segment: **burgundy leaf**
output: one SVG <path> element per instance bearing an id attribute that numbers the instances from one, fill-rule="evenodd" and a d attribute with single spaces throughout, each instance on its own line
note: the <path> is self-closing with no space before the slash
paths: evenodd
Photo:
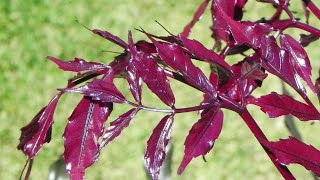
<path id="1" fill-rule="evenodd" d="M 136 101 L 136 102 L 141 103 L 142 85 L 142 80 L 138 73 L 138 71 L 135 66 L 131 63 L 130 63 L 127 68 L 127 75 L 126 77 L 129 84 L 129 88 L 132 94 Z"/>
<path id="2" fill-rule="evenodd" d="M 261 62 L 261 66 L 267 70 L 269 72 L 277 76 L 286 82 L 296 90 L 300 95 L 305 96 L 306 92 L 306 91 L 300 79 L 291 65 L 289 56 L 287 51 L 280 49 L 277 43 L 275 38 L 270 36 L 265 36 L 262 38 L 261 49 L 261 56 L 262 54 Z"/>
<path id="3" fill-rule="evenodd" d="M 304 34 L 300 34 L 300 38 L 299 43 L 304 47 L 308 46 L 309 44 L 319 39 L 319 37 L 315 35 L 311 34 L 306 35 Z"/>
<path id="4" fill-rule="evenodd" d="M 169 66 L 183 74 L 188 82 L 189 83 L 195 87 L 196 87 L 209 94 L 214 97 L 218 96 L 217 95 L 216 89 L 213 88 L 213 87 L 207 78 L 201 70 L 193 64 L 190 58 L 184 54 L 182 48 L 177 45 L 171 44 L 166 44 L 164 43 L 162 44 L 156 41 L 151 37 L 149 35 L 149 37 L 155 45 L 160 56 Z"/>
<path id="5" fill-rule="evenodd" d="M 140 51 L 137 51 L 135 47 L 133 45 L 132 38 L 130 38 L 130 32 L 129 34 L 129 41 L 132 43 L 129 43 L 129 47 L 132 58 L 130 61 L 132 62 L 132 68 L 136 68 L 138 72 L 138 73 L 131 75 L 136 75 L 141 76 L 142 79 L 146 84 L 150 90 L 154 93 L 167 105 L 171 107 L 175 104 L 175 99 L 168 80 L 165 73 L 163 69 L 159 66 L 158 65 L 153 57 Z"/>
<path id="6" fill-rule="evenodd" d="M 95 102 L 86 97 L 84 97 L 77 106 L 70 117 L 63 136 L 64 140 L 64 148 L 65 146 L 64 157 L 66 166 L 66 170 L 72 179 L 78 180 L 79 179 L 84 179 L 85 169 L 93 164 L 97 159 L 99 152 L 99 146 L 98 141 L 99 137 L 103 134 L 105 121 L 106 121 L 112 111 L 112 103 L 106 103 L 104 104 Z"/>
<path id="7" fill-rule="evenodd" d="M 320 151 L 315 148 L 312 146 L 301 142 L 293 137 L 289 137 L 288 139 L 281 139 L 280 141 L 274 142 L 264 142 L 263 144 L 273 153 L 274 153 L 277 158 L 277 161 L 282 164 L 286 165 L 293 164 L 299 164 L 303 166 L 307 169 L 313 172 L 318 176 L 320 176 Z"/>
<path id="8" fill-rule="evenodd" d="M 117 76 L 122 76 L 122 75 L 127 73 L 125 72 L 127 67 L 129 63 L 130 56 L 129 53 L 125 52 L 126 53 L 123 53 L 115 57 L 115 58 L 109 65 L 112 69 L 114 71 L 114 75 Z"/>
<path id="9" fill-rule="evenodd" d="M 142 85 L 142 81 L 141 76 L 139 72 L 134 65 L 133 59 L 137 56 L 137 52 L 134 45 L 131 33 L 131 31 L 130 30 L 128 34 L 129 50 L 131 54 L 131 57 L 128 64 L 126 72 L 127 72 L 127 80 L 129 84 L 129 88 L 133 96 L 137 102 L 141 103 Z"/>
<path id="10" fill-rule="evenodd" d="M 91 82 L 90 82 L 83 86 L 76 88 L 67 88 L 60 90 L 63 92 L 67 92 L 80 93 L 92 98 L 94 100 L 96 100 L 104 102 L 108 102 L 123 103 L 126 101 L 124 96 L 121 93 L 116 87 L 112 81 L 113 81 L 114 73 L 112 69 L 110 69 L 108 73 L 101 79 L 96 79 Z"/>
<path id="11" fill-rule="evenodd" d="M 136 49 L 139 51 L 146 52 L 144 53 L 152 54 L 157 52 L 156 49 L 156 48 L 153 44 L 143 40 L 139 40 L 139 41 L 135 43 Z"/>
<path id="12" fill-rule="evenodd" d="M 213 51 L 208 49 L 198 41 L 193 39 L 193 40 L 188 39 L 184 37 L 180 37 L 181 40 L 186 49 L 197 58 L 201 60 L 207 61 L 213 63 L 215 63 L 229 70 L 231 69 L 229 64 L 225 62 L 222 56 L 220 56 Z"/>
<path id="13" fill-rule="evenodd" d="M 134 116 L 136 115 L 139 110 L 139 108 L 134 108 L 132 109 L 118 117 L 118 118 L 110 123 L 110 125 L 106 130 L 103 136 L 103 138 L 102 142 L 100 146 L 100 149 L 105 146 L 115 138 L 118 136 L 119 136 L 123 129 L 127 127 L 131 121 Z"/>
<path id="14" fill-rule="evenodd" d="M 183 32 L 179 35 L 186 37 L 188 37 L 190 33 L 192 28 L 195 24 L 195 23 L 201 19 L 201 17 L 203 14 L 210 0 L 204 0 L 202 4 L 199 7 L 196 12 L 193 16 L 193 17 L 192 21 L 187 24 L 184 28 Z"/>
<path id="15" fill-rule="evenodd" d="M 260 107 L 262 111 L 266 113 L 269 117 L 274 118 L 283 115 L 288 115 L 290 114 L 298 118 L 302 121 L 313 120 L 320 120 L 320 113 L 312 106 L 305 104 L 293 99 L 292 97 L 284 94 L 282 95 L 278 94 L 274 92 L 270 94 L 256 99 L 248 99 L 248 103 L 253 104 L 254 104 Z"/>
<path id="16" fill-rule="evenodd" d="M 95 34 L 96 34 L 116 44 L 124 48 L 125 49 L 129 48 L 128 47 L 128 46 L 123 40 L 107 31 L 103 31 L 96 29 L 92 29 L 94 30 L 89 30 L 91 31 Z"/>
<path id="17" fill-rule="evenodd" d="M 316 80 L 315 85 L 316 89 L 316 93 L 319 101 L 320 103 L 320 78 L 319 76 Z"/>
<path id="18" fill-rule="evenodd" d="M 289 54 L 290 62 L 297 73 L 309 86 L 315 93 L 316 91 L 316 90 L 311 80 L 311 67 L 309 59 L 307 53 L 299 43 L 293 38 L 289 35 L 280 35 L 280 40 L 282 48 L 283 48 L 289 52 Z"/>
<path id="19" fill-rule="evenodd" d="M 198 156 L 207 154 L 213 147 L 216 140 L 218 138 L 222 128 L 223 118 L 223 112 L 218 108 L 214 108 L 205 113 L 201 119 L 196 123 L 193 126 L 189 132 L 189 135 L 188 135 L 184 144 L 185 145 L 184 156 L 178 170 L 178 174 L 181 174 L 185 168 L 193 158 L 198 157 Z"/>
<path id="20" fill-rule="evenodd" d="M 219 22 L 219 31 L 224 33 L 226 35 L 220 35 L 225 41 L 229 42 L 229 37 L 231 32 L 233 38 L 236 43 L 235 45 L 241 45 L 243 44 L 248 45 L 255 49 L 258 49 L 261 43 L 261 38 L 273 30 L 272 27 L 266 24 L 260 23 L 243 22 L 241 23 L 234 20 L 226 13 L 227 11 L 220 6 L 224 3 L 219 3 L 215 1 L 214 0 L 215 5 L 216 13 L 215 12 L 216 17 Z"/>
<path id="21" fill-rule="evenodd" d="M 147 142 L 147 147 L 144 158 L 147 169 L 153 180 L 157 180 L 160 172 L 160 169 L 165 159 L 166 155 L 166 148 L 170 139 L 172 126 L 173 124 L 173 117 L 172 115 L 168 115 L 163 118 L 155 128 L 152 134 Z"/>
<path id="22" fill-rule="evenodd" d="M 51 138 L 51 131 L 53 120 L 53 115 L 56 108 L 56 106 L 62 94 L 63 93 L 58 93 L 60 94 L 55 95 L 48 104 L 48 105 L 42 108 L 29 124 L 22 128 L 21 129 L 20 144 L 16 147 L 21 150 L 27 155 L 28 155 L 29 159 L 33 159 L 40 149 L 45 142 L 50 142 Z"/>
<path id="23" fill-rule="evenodd" d="M 102 63 L 94 62 L 87 62 L 84 60 L 80 58 L 76 58 L 72 61 L 68 61 L 66 62 L 53 57 L 48 56 L 47 58 L 52 61 L 59 66 L 59 68 L 65 71 L 69 71 L 78 72 L 92 70 L 97 70 L 108 69 L 109 67 Z"/>

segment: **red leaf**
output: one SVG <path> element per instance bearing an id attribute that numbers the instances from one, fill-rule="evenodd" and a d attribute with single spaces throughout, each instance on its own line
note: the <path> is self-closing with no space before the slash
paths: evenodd
<path id="1" fill-rule="evenodd" d="M 195 23 L 201 19 L 201 17 L 203 14 L 210 0 L 204 0 L 202 4 L 199 7 L 196 12 L 193 16 L 193 17 L 192 21 L 187 24 L 184 28 L 183 33 L 182 31 L 181 36 L 188 37 L 190 33 L 192 28 L 195 24 Z"/>
<path id="2" fill-rule="evenodd" d="M 145 163 L 149 173 L 154 180 L 158 179 L 158 176 L 160 172 L 160 169 L 165 159 L 166 155 L 166 148 L 170 139 L 172 126 L 173 124 L 173 117 L 172 115 L 168 115 L 163 118 L 155 128 L 147 143 L 147 149 L 145 153 L 144 160 L 145 158 Z"/>
<path id="3" fill-rule="evenodd" d="M 273 153 L 274 153 L 277 158 L 277 161 L 282 164 L 286 165 L 293 164 L 299 164 L 303 166 L 307 169 L 313 172 L 318 176 L 320 176 L 320 151 L 313 147 L 313 146 L 305 144 L 301 142 L 293 137 L 289 137 L 289 139 L 283 139 L 279 141 L 275 142 L 264 142 L 263 145 L 264 145 Z"/>
<path id="4" fill-rule="evenodd" d="M 214 97 L 218 96 L 217 95 L 216 89 L 214 88 L 213 87 L 207 78 L 201 70 L 193 64 L 191 60 L 188 56 L 184 54 L 182 48 L 177 45 L 171 44 L 166 44 L 164 43 L 162 44 L 156 41 L 150 36 L 148 36 L 152 41 L 157 48 L 157 50 L 161 58 L 170 66 L 184 75 L 188 83 L 189 83 L 193 86 L 198 88 Z"/>
<path id="5" fill-rule="evenodd" d="M 299 43 L 293 38 L 289 35 L 280 35 L 280 40 L 282 48 L 288 51 L 289 55 L 290 62 L 293 68 L 296 72 L 309 86 L 315 93 L 316 91 L 315 87 L 313 84 L 311 80 L 311 67 L 309 59 L 307 53 Z"/>
<path id="6" fill-rule="evenodd" d="M 267 70 L 269 72 L 277 76 L 281 79 L 283 80 L 295 89 L 300 94 L 304 96 L 306 95 L 306 91 L 303 85 L 300 80 L 300 79 L 291 65 L 289 56 L 287 51 L 280 49 L 276 42 L 276 38 L 269 36 L 263 36 L 262 40 L 261 49 L 261 56 L 262 54 L 261 62 L 261 66 Z"/>
<path id="7" fill-rule="evenodd" d="M 114 74 L 112 69 L 110 69 L 110 71 L 101 79 L 96 79 L 91 82 L 87 83 L 86 85 L 76 88 L 67 88 L 60 90 L 63 92 L 67 92 L 80 93 L 92 98 L 94 100 L 96 100 L 104 102 L 108 102 L 123 103 L 126 101 L 124 96 L 122 94 L 116 87 L 112 81 L 113 81 Z"/>
<path id="8" fill-rule="evenodd" d="M 129 50 L 131 54 L 131 57 L 129 61 L 129 63 L 126 70 L 127 76 L 127 80 L 129 84 L 129 88 L 131 92 L 131 93 L 137 102 L 141 103 L 142 85 L 142 81 L 141 76 L 139 72 L 134 65 L 134 57 L 135 59 L 137 55 L 137 51 L 135 48 L 132 37 L 131 32 L 130 30 L 128 34 Z"/>
<path id="9" fill-rule="evenodd" d="M 198 41 L 193 39 L 193 40 L 188 39 L 184 37 L 180 37 L 180 39 L 183 43 L 184 47 L 192 54 L 197 58 L 201 60 L 206 61 L 213 63 L 215 63 L 229 70 L 231 69 L 230 65 L 224 61 L 223 57 L 217 54 L 213 51 L 208 49 Z"/>
<path id="10" fill-rule="evenodd" d="M 264 36 L 273 30 L 271 26 L 262 23 L 240 22 L 233 20 L 233 19 L 231 15 L 233 14 L 227 14 L 229 11 L 224 5 L 226 1 L 218 2 L 220 1 L 214 1 L 213 4 L 214 8 L 215 22 L 219 23 L 213 27 L 217 32 L 219 37 L 224 40 L 228 42 L 230 41 L 229 39 L 230 33 L 231 33 L 236 44 L 234 45 L 239 45 L 244 44 L 248 45 L 255 49 L 259 48 L 259 47 L 261 43 L 261 37 Z M 228 7 L 233 7 L 233 5 L 229 5 Z"/>
<path id="11" fill-rule="evenodd" d="M 53 57 L 48 56 L 47 58 L 52 61 L 59 66 L 59 68 L 65 71 L 69 71 L 78 72 L 92 70 L 99 70 L 108 69 L 109 67 L 102 63 L 94 62 L 87 62 L 84 60 L 80 58 L 76 58 L 72 61 L 67 61 L 67 62 L 57 59 Z"/>
<path id="12" fill-rule="evenodd" d="M 184 156 L 178 170 L 178 174 L 181 174 L 185 168 L 193 158 L 198 157 L 198 156 L 207 154 L 213 147 L 216 140 L 218 138 L 222 128 L 223 118 L 223 113 L 220 109 L 216 108 L 217 109 L 212 109 L 205 113 L 203 117 L 196 123 L 193 126 L 189 132 L 189 135 L 188 135 L 184 144 L 185 145 Z"/>
<path id="13" fill-rule="evenodd" d="M 248 99 L 248 103 L 253 104 L 254 104 L 260 107 L 262 111 L 266 113 L 269 117 L 274 118 L 283 115 L 288 115 L 290 114 L 298 118 L 302 121 L 315 120 L 320 120 L 320 113 L 312 106 L 305 104 L 293 99 L 292 97 L 284 94 L 282 95 L 278 94 L 274 92 L 270 94 L 269 95 L 263 96 L 257 99 Z"/>
<path id="14" fill-rule="evenodd" d="M 94 30 L 89 30 L 91 31 L 95 34 L 96 34 L 116 44 L 124 48 L 125 49 L 129 48 L 128 47 L 128 46 L 123 40 L 107 31 L 103 31 L 96 29 L 92 29 Z"/>
<path id="15" fill-rule="evenodd" d="M 53 120 L 53 115 L 56 108 L 56 106 L 60 97 L 61 97 L 62 93 L 58 93 L 60 94 L 55 95 L 48 104 L 48 105 L 42 108 L 29 124 L 22 128 L 21 129 L 20 144 L 16 147 L 21 150 L 27 155 L 29 159 L 33 159 L 40 149 L 45 142 L 50 142 L 51 138 L 51 131 Z"/>
<path id="16" fill-rule="evenodd" d="M 139 108 L 134 108 L 132 109 L 118 117 L 117 119 L 111 122 L 109 127 L 106 130 L 103 136 L 103 138 L 102 142 L 100 146 L 100 149 L 105 146 L 115 138 L 121 134 L 122 130 L 128 126 L 132 118 L 136 115 L 139 110 Z"/>
<path id="17" fill-rule="evenodd" d="M 64 140 L 64 148 L 65 146 L 64 156 L 66 167 L 66 171 L 70 174 L 71 178 L 76 180 L 80 179 L 84 179 L 84 174 L 85 169 L 93 164 L 97 159 L 99 152 L 99 146 L 98 141 L 99 137 L 103 134 L 104 128 L 104 124 L 107 119 L 112 111 L 112 103 L 100 104 L 89 99 L 90 98 L 84 97 L 80 102 L 75 109 L 70 117 L 63 136 Z"/>
<path id="18" fill-rule="evenodd" d="M 137 51 L 133 44 L 131 36 L 130 32 L 129 35 L 129 47 L 132 57 L 131 61 L 135 69 L 139 72 L 135 74 L 131 74 L 133 79 L 135 75 L 136 76 L 141 76 L 142 79 L 146 84 L 150 90 L 154 93 L 167 105 L 171 107 L 175 104 L 175 99 L 168 80 L 164 71 L 156 62 L 154 58 L 150 55 L 140 51 Z"/>

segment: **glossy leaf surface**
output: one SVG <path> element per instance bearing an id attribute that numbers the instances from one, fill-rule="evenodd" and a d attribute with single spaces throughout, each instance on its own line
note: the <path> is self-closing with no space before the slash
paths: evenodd
<path id="1" fill-rule="evenodd" d="M 60 98 L 62 94 L 60 93 L 56 95 L 55 95 L 48 104 L 48 105 L 42 108 L 29 124 L 22 128 L 21 129 L 20 143 L 19 144 L 17 148 L 21 150 L 27 155 L 28 155 L 29 159 L 33 159 L 34 157 L 38 152 L 44 143 L 49 142 L 50 142 L 51 138 L 51 132 L 53 120 L 53 115 L 57 105 L 58 101 Z"/>
<path id="2" fill-rule="evenodd" d="M 84 97 L 77 106 L 73 112 L 70 117 L 63 136 L 64 140 L 64 145 L 65 149 L 64 156 L 66 166 L 66 170 L 70 175 L 71 179 L 84 179 L 85 169 L 93 164 L 97 160 L 97 156 L 99 153 L 99 146 L 98 141 L 99 137 L 103 134 L 104 128 L 104 124 L 110 114 L 112 110 L 112 103 L 107 103 L 103 104 L 93 101 L 86 97 Z"/>
<path id="3" fill-rule="evenodd" d="M 130 123 L 132 119 L 137 113 L 139 110 L 138 108 L 134 108 L 132 109 L 118 117 L 117 119 L 111 122 L 109 127 L 106 130 L 103 136 L 103 139 L 101 144 L 100 149 L 105 146 L 115 138 L 118 136 L 119 136 L 123 129 L 125 129 Z"/>
<path id="4" fill-rule="evenodd" d="M 66 61 L 66 62 L 53 57 L 48 56 L 47 58 L 52 61 L 59 66 L 59 68 L 65 71 L 69 71 L 78 72 L 92 70 L 101 70 L 109 68 L 105 64 L 96 62 L 88 62 L 80 58 L 76 58 L 72 61 Z"/>
<path id="5" fill-rule="evenodd" d="M 292 65 L 297 74 L 305 81 L 314 92 L 316 91 L 314 86 L 311 80 L 311 67 L 309 59 L 307 53 L 299 43 L 289 35 L 284 35 L 280 36 L 281 47 L 288 51 L 290 62 Z"/>
<path id="6" fill-rule="evenodd" d="M 98 29 L 92 29 L 94 30 L 89 30 L 91 31 L 95 34 L 96 34 L 116 44 L 124 48 L 125 49 L 129 48 L 128 47 L 128 46 L 123 40 L 107 31 L 103 31 Z"/>
<path id="7" fill-rule="evenodd" d="M 166 148 L 170 139 L 172 126 L 173 124 L 173 117 L 172 115 L 168 115 L 163 118 L 155 128 L 152 134 L 147 142 L 147 147 L 144 158 L 145 159 L 145 163 L 149 173 L 154 180 L 158 179 L 159 173 L 160 173 L 160 169 L 166 157 Z"/>
<path id="8" fill-rule="evenodd" d="M 186 78 L 187 81 L 194 86 L 200 89 L 214 97 L 216 97 L 217 93 L 207 78 L 201 70 L 193 64 L 191 60 L 183 51 L 179 46 L 171 44 L 162 44 L 158 42 L 151 38 L 153 42 L 157 48 L 157 50 L 160 56 L 169 66 L 183 74 Z"/>
<path id="9" fill-rule="evenodd" d="M 178 174 L 181 174 L 185 168 L 193 158 L 198 157 L 198 156 L 207 154 L 213 147 L 216 140 L 218 138 L 222 128 L 223 118 L 223 113 L 220 109 L 216 108 L 214 108 L 205 113 L 202 117 L 198 122 L 194 124 L 189 133 L 184 144 L 185 145 L 184 156 L 178 170 Z"/>
<path id="10" fill-rule="evenodd" d="M 116 87 L 113 82 L 113 71 L 111 70 L 101 79 L 96 79 L 91 82 L 90 82 L 83 86 L 76 88 L 68 88 L 60 90 L 63 92 L 67 92 L 80 93 L 92 98 L 94 100 L 105 102 L 125 103 L 125 98 L 122 94 Z"/>
<path id="11" fill-rule="evenodd" d="M 303 143 L 296 139 L 292 137 L 287 138 L 289 139 L 281 139 L 280 141 L 274 142 L 267 142 L 263 144 L 274 153 L 278 159 L 279 162 L 286 165 L 293 164 L 299 164 L 316 174 L 318 176 L 320 176 L 320 151 L 313 147 L 313 146 Z"/>
<path id="12" fill-rule="evenodd" d="M 283 94 L 284 95 L 280 95 L 276 93 L 271 93 L 271 94 L 264 96 L 261 97 L 257 99 L 249 99 L 249 103 L 254 104 L 260 107 L 262 111 L 266 113 L 269 117 L 274 118 L 283 115 L 288 115 L 290 114 L 298 118 L 303 121 L 312 120 L 320 120 L 320 113 L 313 107 L 300 102 L 287 95 Z"/>

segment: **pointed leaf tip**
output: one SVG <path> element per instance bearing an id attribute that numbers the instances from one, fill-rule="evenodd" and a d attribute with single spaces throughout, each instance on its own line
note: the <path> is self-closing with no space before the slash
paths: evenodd
<path id="1" fill-rule="evenodd" d="M 170 139 L 172 126 L 173 124 L 173 115 L 168 115 L 164 117 L 154 129 L 152 134 L 149 139 L 147 143 L 147 147 L 144 158 L 145 159 L 145 163 L 149 173 L 151 175 L 152 179 L 157 180 L 160 172 L 160 169 L 166 157 L 166 148 Z"/>
<path id="2" fill-rule="evenodd" d="M 178 169 L 178 174 L 180 175 L 193 158 L 198 157 L 198 156 L 207 154 L 213 147 L 216 140 L 219 136 L 222 129 L 223 119 L 223 113 L 220 109 L 214 108 L 205 113 L 201 119 L 196 123 L 194 124 L 189 132 L 189 134 L 186 139 L 184 144 L 185 144 L 184 156 L 182 161 Z"/>

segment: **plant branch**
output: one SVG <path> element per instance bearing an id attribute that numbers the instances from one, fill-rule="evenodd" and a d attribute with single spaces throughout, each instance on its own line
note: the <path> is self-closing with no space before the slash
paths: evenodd
<path id="1" fill-rule="evenodd" d="M 320 11 L 318 7 L 310 0 L 303 0 L 303 1 L 305 4 L 317 18 L 320 20 Z"/>
<path id="2" fill-rule="evenodd" d="M 278 162 L 277 161 L 277 157 L 268 149 L 261 143 L 264 141 L 268 141 L 268 140 L 265 135 L 257 124 L 256 122 L 250 114 L 246 108 L 242 113 L 239 113 L 242 118 L 245 122 L 254 135 L 266 152 L 271 160 L 283 177 L 287 180 L 292 180 L 296 179 L 294 177 L 286 166 L 283 165 Z"/>

